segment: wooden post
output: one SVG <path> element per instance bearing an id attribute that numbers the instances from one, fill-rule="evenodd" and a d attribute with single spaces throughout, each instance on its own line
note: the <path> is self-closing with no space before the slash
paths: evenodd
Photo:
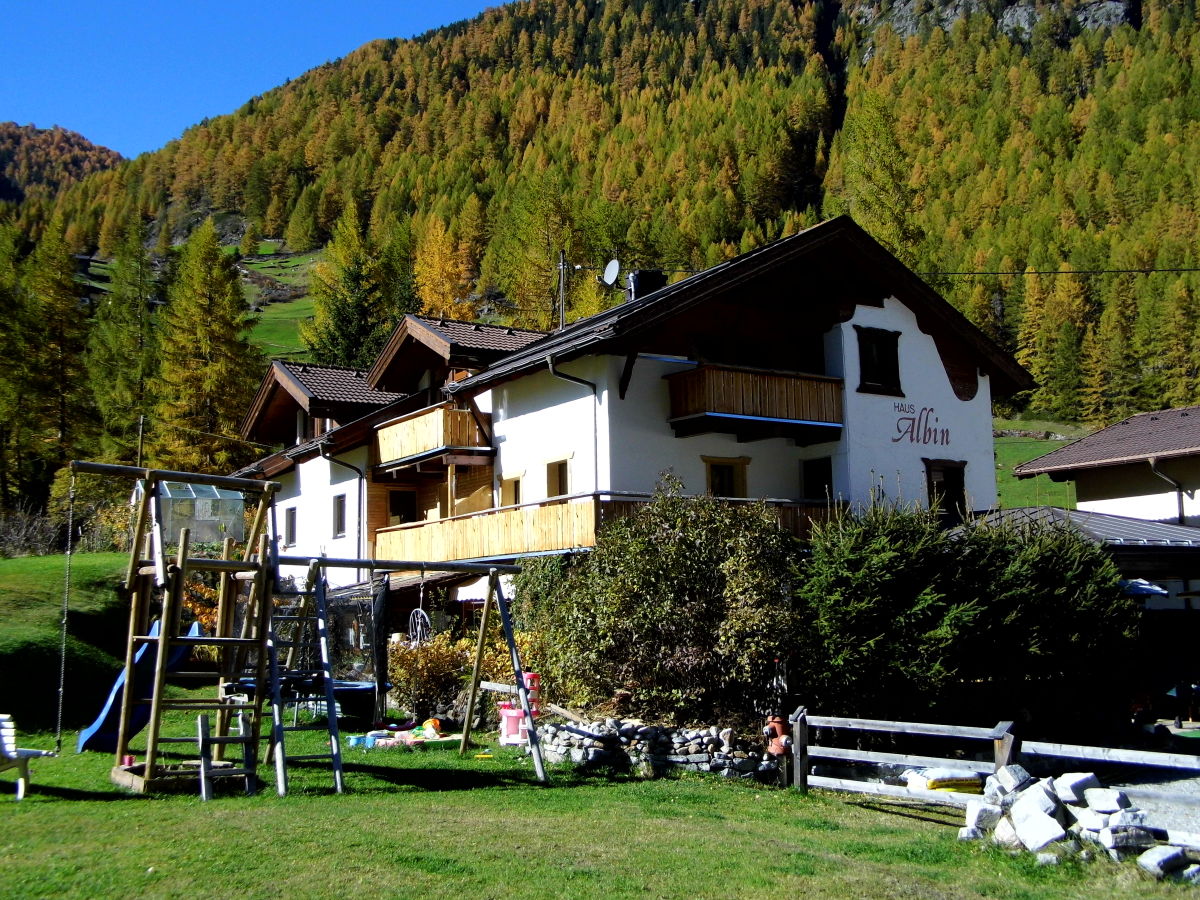
<path id="1" fill-rule="evenodd" d="M 180 541 L 176 563 L 168 571 L 167 588 L 161 613 L 154 678 L 151 699 L 151 709 L 148 727 L 144 778 L 147 783 L 154 778 L 161 720 L 163 693 L 165 689 L 166 673 L 172 638 L 176 636 L 174 624 L 178 618 L 182 597 L 190 540 L 190 530 L 184 527 L 180 534 Z"/>
<path id="2" fill-rule="evenodd" d="M 549 781 L 544 765 L 541 746 L 531 708 L 529 694 L 515 639 L 511 615 L 502 589 L 499 584 L 499 575 L 493 568 L 489 577 L 491 586 L 489 592 L 494 592 L 497 608 L 500 614 L 503 631 L 509 648 L 514 674 L 514 678 L 526 723 L 530 750 L 538 780 L 547 785 Z"/>
<path id="3" fill-rule="evenodd" d="M 143 482 L 143 490 L 135 515 L 133 536 L 130 551 L 130 560 L 126 575 L 125 582 L 126 587 L 130 592 L 134 592 L 139 570 L 150 505 L 151 486 Z"/>
<path id="4" fill-rule="evenodd" d="M 475 707 L 477 701 L 480 682 L 482 662 L 485 650 L 485 642 L 489 623 L 491 606 L 493 601 L 494 582 L 489 577 L 489 587 L 486 595 L 482 614 L 463 727 L 463 735 L 460 744 L 460 755 L 464 754 L 471 745 L 470 740 Z"/>
<path id="5" fill-rule="evenodd" d="M 135 638 L 143 632 L 142 623 L 148 604 L 147 597 L 148 581 L 146 577 L 135 574 L 130 584 L 132 591 L 130 614 L 125 661 L 125 679 L 123 687 L 116 751 L 115 766 L 122 765 L 124 756 L 128 753 L 129 732 L 133 706 L 138 698 L 134 696 L 134 666 L 137 649 Z M 136 558 L 136 547 L 133 551 Z"/>
<path id="6" fill-rule="evenodd" d="M 805 795 L 808 791 L 809 755 L 808 751 L 809 741 L 807 711 L 804 706 L 800 706 L 788 717 L 792 727 L 793 753 L 793 776 L 792 786 Z"/>
<path id="7" fill-rule="evenodd" d="M 995 770 L 998 771 L 1003 767 L 1014 762 L 1020 750 L 1020 743 L 1014 733 L 1012 721 L 1002 721 L 997 724 L 992 734 L 994 749 Z"/>

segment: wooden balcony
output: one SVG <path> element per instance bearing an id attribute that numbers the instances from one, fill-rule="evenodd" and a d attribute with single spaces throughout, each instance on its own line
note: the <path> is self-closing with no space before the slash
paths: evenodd
<path id="1" fill-rule="evenodd" d="M 378 464 L 386 468 L 400 467 L 459 452 L 474 456 L 492 455 L 494 451 L 469 410 L 455 409 L 448 403 L 421 410 L 384 424 L 377 430 L 376 445 Z M 481 417 L 485 426 L 490 426 L 490 417 L 485 414 Z"/>
<path id="2" fill-rule="evenodd" d="M 670 394 L 670 423 L 678 438 L 716 432 L 736 435 L 739 440 L 756 440 L 773 437 L 791 438 L 801 445 L 839 440 L 843 423 L 841 378 L 713 365 L 703 365 L 666 376 Z"/>
<path id="3" fill-rule="evenodd" d="M 498 560 L 545 552 L 590 548 L 595 546 L 597 532 L 603 523 L 613 518 L 628 515 L 650 499 L 647 495 L 587 494 L 500 508 L 438 520 L 381 528 L 375 532 L 375 557 L 381 559 L 403 559 L 433 562 L 473 560 Z M 781 526 L 802 538 L 808 536 L 812 521 L 826 521 L 832 513 L 832 508 L 825 504 L 784 501 L 766 501 L 776 511 Z"/>

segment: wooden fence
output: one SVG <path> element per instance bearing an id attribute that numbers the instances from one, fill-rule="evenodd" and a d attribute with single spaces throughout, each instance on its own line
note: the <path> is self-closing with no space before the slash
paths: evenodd
<path id="1" fill-rule="evenodd" d="M 912 768 L 944 767 L 981 774 L 989 774 L 1007 764 L 1024 760 L 1055 758 L 1066 760 L 1125 764 L 1187 771 L 1200 774 L 1200 756 L 1181 754 L 1020 740 L 1013 734 L 1013 722 L 1001 722 L 991 728 L 809 715 L 803 706 L 790 715 L 793 741 L 792 785 L 803 792 L 813 787 L 919 800 L 962 807 L 974 795 L 957 792 L 921 790 L 885 784 L 809 774 L 812 759 L 839 760 L 848 762 L 901 765 Z M 915 735 L 992 743 L 991 759 L 981 760 L 952 757 L 933 757 L 834 747 L 811 743 L 811 730 L 822 728 L 859 732 Z M 1200 805 L 1200 797 L 1178 793 L 1140 789 L 1123 789 L 1131 799 L 1157 800 Z"/>

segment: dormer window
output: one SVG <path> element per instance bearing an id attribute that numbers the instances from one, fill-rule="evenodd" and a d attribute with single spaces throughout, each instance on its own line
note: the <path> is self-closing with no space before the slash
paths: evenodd
<path id="1" fill-rule="evenodd" d="M 857 391 L 862 392 L 884 394 L 891 396 L 904 396 L 901 388 L 898 353 L 898 342 L 901 332 L 855 325 L 858 341 L 860 368 L 860 381 Z"/>

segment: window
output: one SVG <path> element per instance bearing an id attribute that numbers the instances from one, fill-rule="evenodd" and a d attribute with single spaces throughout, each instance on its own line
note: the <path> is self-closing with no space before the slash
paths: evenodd
<path id="1" fill-rule="evenodd" d="M 568 461 L 562 460 L 547 464 L 547 497 L 555 497 L 569 494 L 569 472 Z"/>
<path id="2" fill-rule="evenodd" d="M 747 470 L 750 457 L 721 458 L 702 456 L 706 469 L 707 492 L 712 496 L 736 498 L 747 496 Z"/>
<path id="3" fill-rule="evenodd" d="M 387 525 L 392 526 L 418 521 L 417 502 L 417 495 L 415 491 L 405 490 L 398 490 L 388 492 L 388 516 Z"/>
<path id="4" fill-rule="evenodd" d="M 833 497 L 832 457 L 822 457 L 820 458 L 801 461 L 801 497 L 808 500 L 815 500 L 826 501 Z"/>
<path id="5" fill-rule="evenodd" d="M 333 538 L 344 537 L 346 533 L 346 495 L 336 495 L 333 499 Z"/>
<path id="6" fill-rule="evenodd" d="M 942 524 L 948 526 L 956 525 L 962 522 L 967 510 L 965 486 L 965 461 L 960 461 L 922 458 L 926 468 L 928 499 L 930 508 L 937 508 Z"/>
<path id="7" fill-rule="evenodd" d="M 506 506 L 519 505 L 521 502 L 521 481 L 520 476 L 502 480 L 501 485 L 501 506 Z"/>
<path id="8" fill-rule="evenodd" d="M 898 353 L 898 340 L 901 333 L 884 329 L 856 326 L 860 361 L 860 383 L 857 391 L 900 396 L 905 396 L 901 390 Z"/>
<path id="9" fill-rule="evenodd" d="M 284 545 L 288 547 L 294 546 L 297 542 L 297 509 L 294 507 L 290 507 L 284 510 Z"/>

